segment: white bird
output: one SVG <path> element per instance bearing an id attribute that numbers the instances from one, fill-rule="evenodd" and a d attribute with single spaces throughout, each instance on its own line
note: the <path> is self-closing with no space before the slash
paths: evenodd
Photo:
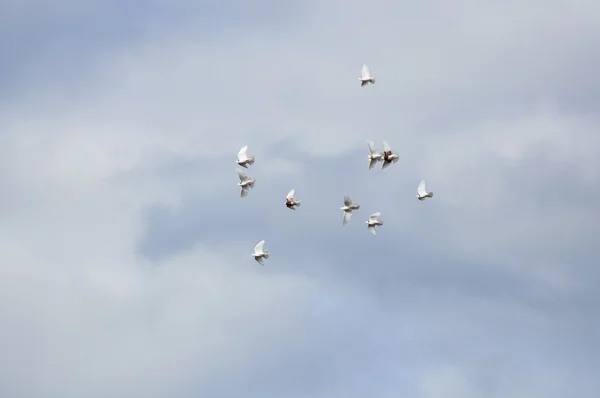
<path id="1" fill-rule="evenodd" d="M 375 164 L 379 161 L 383 161 L 383 154 L 378 153 L 375 148 L 375 146 L 373 142 L 368 140 L 369 141 L 367 141 L 370 153 L 368 157 L 369 163 L 369 170 L 371 170 Z"/>
<path id="2" fill-rule="evenodd" d="M 384 169 L 388 167 L 391 163 L 394 163 L 398 162 L 399 158 L 398 154 L 392 152 L 392 150 L 390 146 L 387 142 L 383 141 L 384 148 L 383 159 L 382 169 Z"/>
<path id="3" fill-rule="evenodd" d="M 374 235 L 376 235 L 375 227 L 383 225 L 383 221 L 382 221 L 377 218 L 381 215 L 380 211 L 375 213 L 371 214 L 368 221 L 366 221 L 368 228 L 372 233 Z"/>
<path id="4" fill-rule="evenodd" d="M 268 259 L 269 257 L 269 253 L 266 249 L 265 251 L 264 248 L 265 240 L 261 240 L 255 247 L 254 249 L 254 253 L 252 255 L 256 261 L 262 265 L 264 265 L 263 259 Z"/>
<path id="5" fill-rule="evenodd" d="M 425 180 L 422 180 L 419 184 L 417 190 L 417 194 L 416 196 L 418 200 L 422 201 L 426 199 L 427 198 L 432 198 L 433 196 L 433 192 L 427 192 L 425 183 L 426 184 Z"/>
<path id="6" fill-rule="evenodd" d="M 285 202 L 286 207 L 287 207 L 292 210 L 296 210 L 295 207 L 300 207 L 302 201 L 294 199 L 295 191 L 295 189 L 292 189 L 288 194 L 286 197 L 286 204 Z"/>
<path id="7" fill-rule="evenodd" d="M 235 161 L 238 165 L 247 169 L 248 165 L 252 165 L 253 164 L 255 160 L 254 156 L 248 156 L 247 153 L 248 145 L 244 145 L 239 151 L 238 155 L 238 159 Z"/>
<path id="8" fill-rule="evenodd" d="M 358 78 L 361 82 L 361 87 L 363 87 L 369 83 L 374 84 L 375 84 L 376 80 L 376 78 L 370 74 L 370 71 L 367 65 L 363 64 L 362 67 L 361 72 L 361 76 L 362 77 Z"/>
<path id="9" fill-rule="evenodd" d="M 345 196 L 344 199 L 344 206 L 340 208 L 344 211 L 343 216 L 343 225 L 346 225 L 350 220 L 352 215 L 352 211 L 354 210 L 358 210 L 360 208 L 360 204 L 353 204 L 351 199 L 347 196 Z"/>
<path id="10" fill-rule="evenodd" d="M 255 180 L 250 178 L 243 172 L 239 170 L 237 170 L 240 181 L 237 185 L 241 187 L 241 191 L 240 196 L 241 198 L 245 197 L 248 193 L 250 188 L 254 188 Z"/>

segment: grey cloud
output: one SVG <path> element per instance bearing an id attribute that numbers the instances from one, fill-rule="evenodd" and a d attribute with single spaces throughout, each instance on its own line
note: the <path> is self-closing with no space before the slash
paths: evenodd
<path id="1" fill-rule="evenodd" d="M 598 11 L 596 3 L 506 3 L 374 2 L 367 13 L 355 3 L 331 0 L 288 8 L 274 2 L 196 4 L 184 13 L 143 15 L 136 38 L 111 44 L 112 36 L 88 44 L 89 63 L 76 46 L 68 49 L 69 58 L 47 57 L 59 44 L 50 40 L 47 53 L 34 51 L 36 69 L 51 61 L 68 72 L 42 85 L 24 72 L 17 73 L 22 82 L 0 111 L 3 116 L 2 178 L 6 188 L 1 236 L 2 272 L 0 390 L 2 396 L 125 396 L 396 397 L 513 397 L 592 396 L 597 384 L 599 328 L 595 239 L 598 229 L 597 115 L 592 105 L 599 91 L 593 70 Z M 257 188 L 240 201 L 233 157 L 244 143 L 259 159 L 249 172 L 258 179 Z M 389 141 L 402 159 L 388 170 L 367 172 L 366 139 Z M 341 228 L 341 200 L 347 193 L 363 206 L 348 226 Z M 273 256 L 263 268 L 249 257 L 253 244 L 264 238 Z M 355 80 L 362 62 L 368 63 L 379 80 L 362 91 Z M 368 233 L 363 220 L 378 209 L 386 223 L 375 238 Z M 283 197 L 292 186 L 305 204 L 295 214 L 283 207 Z M 426 178 L 435 198 L 422 204 L 414 198 L 417 183 Z M 114 34 L 129 29 L 126 9 L 115 22 Z M 26 72 L 32 65 L 17 56 L 9 69 Z M 84 24 L 92 9 L 77 11 Z M 474 186 L 482 188 L 475 199 L 468 189 Z"/>

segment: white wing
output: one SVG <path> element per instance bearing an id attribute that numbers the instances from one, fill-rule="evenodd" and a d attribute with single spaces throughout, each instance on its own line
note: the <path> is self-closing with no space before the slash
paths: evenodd
<path id="1" fill-rule="evenodd" d="M 369 168 L 367 169 L 371 170 L 377 162 L 379 160 L 375 159 L 371 159 L 369 164 Z"/>
<path id="2" fill-rule="evenodd" d="M 375 235 L 376 235 L 375 227 L 371 225 L 369 225 L 368 228 L 374 236 Z"/>
<path id="3" fill-rule="evenodd" d="M 361 71 L 361 77 L 364 78 L 369 78 L 370 76 L 370 71 L 367 65 L 363 64 Z"/>
<path id="4" fill-rule="evenodd" d="M 417 191 L 420 196 L 424 196 L 428 194 L 427 193 L 425 185 L 425 180 L 423 180 L 419 183 Z"/>
<path id="5" fill-rule="evenodd" d="M 238 170 L 237 172 L 240 180 L 240 182 L 244 182 L 248 180 L 248 176 L 244 173 L 242 171 Z"/>
<path id="6" fill-rule="evenodd" d="M 345 225 L 350 221 L 352 216 L 352 212 L 348 211 L 344 211 L 343 216 L 343 225 Z"/>
<path id="7" fill-rule="evenodd" d="M 392 150 L 389 144 L 385 141 L 383 141 L 384 151 L 386 151 L 387 152 Z"/>
<path id="8" fill-rule="evenodd" d="M 351 199 L 347 196 L 345 196 L 344 199 L 344 204 L 345 206 L 349 206 L 353 204 L 352 203 Z"/>
<path id="9" fill-rule="evenodd" d="M 286 199 L 293 199 L 293 198 L 295 194 L 295 189 L 292 189 L 288 194 L 286 197 Z"/>
<path id="10" fill-rule="evenodd" d="M 248 187 L 242 187 L 240 195 L 241 198 L 246 197 L 249 191 Z"/>
<path id="11" fill-rule="evenodd" d="M 254 249 L 254 253 L 258 255 L 263 253 L 263 249 L 265 242 L 265 240 L 261 240 L 255 247 Z"/>
<path id="12" fill-rule="evenodd" d="M 247 155 L 246 154 L 248 146 L 249 145 L 244 145 L 239 151 L 238 155 L 238 159 L 242 161 L 247 159 Z"/>
<path id="13" fill-rule="evenodd" d="M 373 221 L 377 220 L 377 218 L 381 216 L 381 213 L 379 212 L 377 212 L 370 215 L 370 220 Z"/>
<path id="14" fill-rule="evenodd" d="M 373 142 L 371 141 L 367 141 L 369 148 L 370 152 L 373 154 L 375 151 L 375 147 Z"/>
<path id="15" fill-rule="evenodd" d="M 386 169 L 391 163 L 392 162 L 387 162 L 383 161 L 385 162 L 382 165 L 382 169 Z"/>

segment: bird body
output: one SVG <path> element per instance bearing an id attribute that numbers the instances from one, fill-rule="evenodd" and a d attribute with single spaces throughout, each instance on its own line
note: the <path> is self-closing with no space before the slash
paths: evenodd
<path id="1" fill-rule="evenodd" d="M 292 189 L 288 194 L 286 197 L 286 201 L 285 203 L 286 207 L 292 210 L 296 210 L 296 207 L 300 207 L 301 203 L 301 201 L 294 198 L 295 193 L 295 189 Z"/>
<path id="2" fill-rule="evenodd" d="M 373 142 L 368 140 L 367 142 L 369 149 L 370 153 L 368 157 L 369 163 L 369 170 L 371 170 L 375 164 L 379 161 L 383 161 L 384 157 L 383 158 L 383 154 L 378 153 Z"/>
<path id="3" fill-rule="evenodd" d="M 254 188 L 255 180 L 250 178 L 244 173 L 242 171 L 238 170 L 238 174 L 240 181 L 237 185 L 241 187 L 241 191 L 240 196 L 242 198 L 246 196 L 251 188 Z"/>
<path id="4" fill-rule="evenodd" d="M 375 77 L 371 75 L 370 71 L 367 65 L 363 64 L 362 68 L 361 69 L 361 76 L 362 77 L 358 78 L 361 82 L 361 87 L 363 87 L 369 83 L 374 84 L 375 84 L 376 80 L 376 78 Z"/>
<path id="5" fill-rule="evenodd" d="M 252 255 L 256 261 L 262 265 L 264 265 L 263 259 L 268 259 L 269 257 L 269 253 L 268 251 L 264 249 L 265 240 L 261 240 L 255 247 Z"/>
<path id="6" fill-rule="evenodd" d="M 387 142 L 383 141 L 384 149 L 383 156 L 382 154 L 383 160 L 382 169 L 383 169 L 387 168 L 390 164 L 395 163 L 399 160 L 399 158 L 398 154 L 393 152 L 390 146 Z"/>
<path id="7" fill-rule="evenodd" d="M 244 145 L 239 151 L 238 154 L 238 160 L 237 158 L 236 162 L 238 165 L 247 169 L 248 165 L 252 165 L 253 164 L 255 160 L 254 156 L 248 156 L 247 153 L 248 145 Z"/>
<path id="8" fill-rule="evenodd" d="M 344 199 L 344 206 L 340 208 L 344 211 L 343 216 L 343 225 L 345 225 L 350 221 L 352 214 L 353 210 L 357 210 L 361 207 L 360 206 L 359 204 L 353 204 L 351 199 L 347 196 L 345 196 Z"/>
<path id="9" fill-rule="evenodd" d="M 425 180 L 422 180 L 419 184 L 417 190 L 417 194 L 416 196 L 418 200 L 422 201 L 426 199 L 427 198 L 432 198 L 433 196 L 433 192 L 427 192 L 425 182 Z"/>
<path id="10" fill-rule="evenodd" d="M 379 220 L 378 217 L 382 214 L 379 212 L 377 212 L 370 215 L 369 220 L 366 221 L 367 226 L 373 235 L 376 235 L 375 227 L 377 226 L 381 226 L 383 225 L 383 221 Z"/>

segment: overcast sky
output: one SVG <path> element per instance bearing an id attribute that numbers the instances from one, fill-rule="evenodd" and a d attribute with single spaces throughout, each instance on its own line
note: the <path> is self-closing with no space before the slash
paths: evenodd
<path id="1" fill-rule="evenodd" d="M 239 0 L 156 2 L 69 0 L 4 0 L 0 6 L 0 392 L 2 398 L 308 398 L 598 398 L 600 365 L 600 156 L 600 3 L 596 0 L 474 1 Z M 240 200 L 235 160 L 239 148 L 247 143 L 257 162 L 247 171 L 258 183 L 246 198 Z M 366 139 L 389 142 L 401 160 L 385 170 L 368 168 Z M 344 194 L 362 206 L 347 226 L 341 226 Z M 263 268 L 250 257 L 255 244 L 264 238 L 271 255 Z M 361 89 L 358 79 L 362 63 L 368 64 L 378 81 Z M 284 197 L 292 187 L 303 204 L 295 213 L 284 208 Z M 385 223 L 373 237 L 364 221 L 377 210 Z M 435 197 L 421 202 L 414 195 L 421 178 Z"/>

